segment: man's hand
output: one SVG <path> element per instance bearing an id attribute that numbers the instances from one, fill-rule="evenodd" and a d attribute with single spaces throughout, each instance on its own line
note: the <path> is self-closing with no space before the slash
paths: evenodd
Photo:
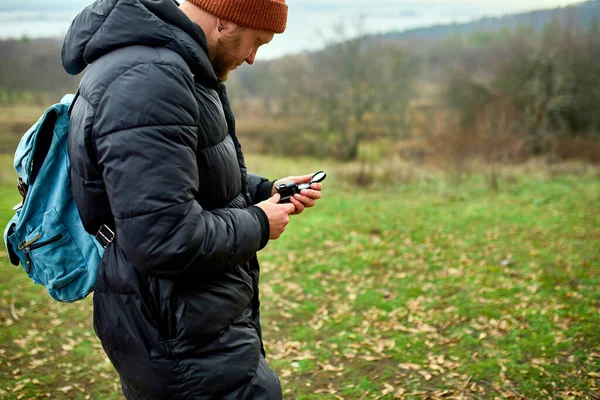
<path id="1" fill-rule="evenodd" d="M 295 205 L 290 203 L 279 204 L 280 196 L 278 193 L 267 200 L 259 203 L 256 206 L 260 208 L 264 211 L 268 218 L 270 226 L 270 240 L 278 239 L 285 230 L 286 227 L 290 220 L 290 214 L 295 212 Z"/>
<path id="2" fill-rule="evenodd" d="M 294 216 L 303 212 L 305 208 L 309 208 L 314 206 L 316 201 L 321 198 L 322 185 L 319 183 L 313 183 L 310 189 L 303 189 L 300 194 L 296 194 L 290 198 L 290 202 L 295 206 Z M 277 193 L 276 188 L 278 185 L 291 182 L 298 184 L 307 183 L 311 181 L 313 174 L 302 176 L 292 176 L 281 179 L 275 182 L 271 194 L 273 195 Z"/>

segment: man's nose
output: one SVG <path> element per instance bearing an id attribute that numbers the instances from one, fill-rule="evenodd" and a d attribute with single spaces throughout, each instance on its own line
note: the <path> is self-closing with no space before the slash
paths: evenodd
<path id="1" fill-rule="evenodd" d="M 257 51 L 258 50 L 254 50 L 245 60 L 249 65 L 252 65 L 254 63 Z"/>

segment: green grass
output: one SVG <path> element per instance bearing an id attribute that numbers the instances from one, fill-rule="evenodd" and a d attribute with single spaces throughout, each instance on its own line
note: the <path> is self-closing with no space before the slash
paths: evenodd
<path id="1" fill-rule="evenodd" d="M 305 173 L 322 168 L 330 172 L 321 204 L 293 219 L 284 236 L 261 252 L 262 321 L 268 361 L 280 376 L 286 399 L 372 399 L 457 397 L 470 398 L 600 398 L 600 190 L 600 180 L 589 176 L 542 179 L 523 176 L 499 193 L 488 192 L 483 181 L 475 178 L 456 188 L 436 179 L 407 186 L 362 189 L 342 184 L 344 166 L 307 159 L 292 160 L 253 156 L 247 159 L 250 170 L 273 177 Z M 117 377 L 93 334 L 90 299 L 71 305 L 52 302 L 41 287 L 32 285 L 21 269 L 10 265 L 3 257 L 0 263 L 0 398 L 46 398 L 120 398 Z M 18 199 L 10 173 L 0 175 L 0 215 L 3 226 L 11 215 L 10 208 Z"/>

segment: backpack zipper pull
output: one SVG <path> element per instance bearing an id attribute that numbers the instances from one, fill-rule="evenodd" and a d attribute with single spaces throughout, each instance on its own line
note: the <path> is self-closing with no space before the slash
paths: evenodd
<path id="1" fill-rule="evenodd" d="M 43 235 L 42 231 L 35 236 L 35 237 L 28 241 L 24 241 L 18 244 L 18 250 L 24 250 L 27 248 L 41 237 Z"/>
<path id="2" fill-rule="evenodd" d="M 24 253 L 26 260 L 26 273 L 28 274 L 30 273 L 31 265 L 31 259 L 28 250 L 25 250 Z"/>

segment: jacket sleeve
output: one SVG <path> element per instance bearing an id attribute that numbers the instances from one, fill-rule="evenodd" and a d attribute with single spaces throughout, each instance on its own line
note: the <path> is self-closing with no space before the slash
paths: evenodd
<path id="1" fill-rule="evenodd" d="M 98 158 L 115 223 L 117 242 L 130 262 L 141 272 L 160 277 L 173 278 L 183 273 L 190 272 L 211 274 L 219 270 L 228 269 L 248 260 L 268 242 L 269 224 L 265 214 L 260 208 L 204 210 L 195 199 L 199 190 L 211 190 L 199 187 L 198 169 L 196 156 L 199 120 L 202 114 L 194 95 L 194 83 L 190 72 L 172 64 L 149 64 L 137 65 L 123 74 L 109 86 L 99 102 L 93 128 L 93 132 Z"/>
<path id="2" fill-rule="evenodd" d="M 258 175 L 248 173 L 248 187 L 250 195 L 254 204 L 264 201 L 271 197 L 271 193 L 274 181 L 270 181 Z"/>

